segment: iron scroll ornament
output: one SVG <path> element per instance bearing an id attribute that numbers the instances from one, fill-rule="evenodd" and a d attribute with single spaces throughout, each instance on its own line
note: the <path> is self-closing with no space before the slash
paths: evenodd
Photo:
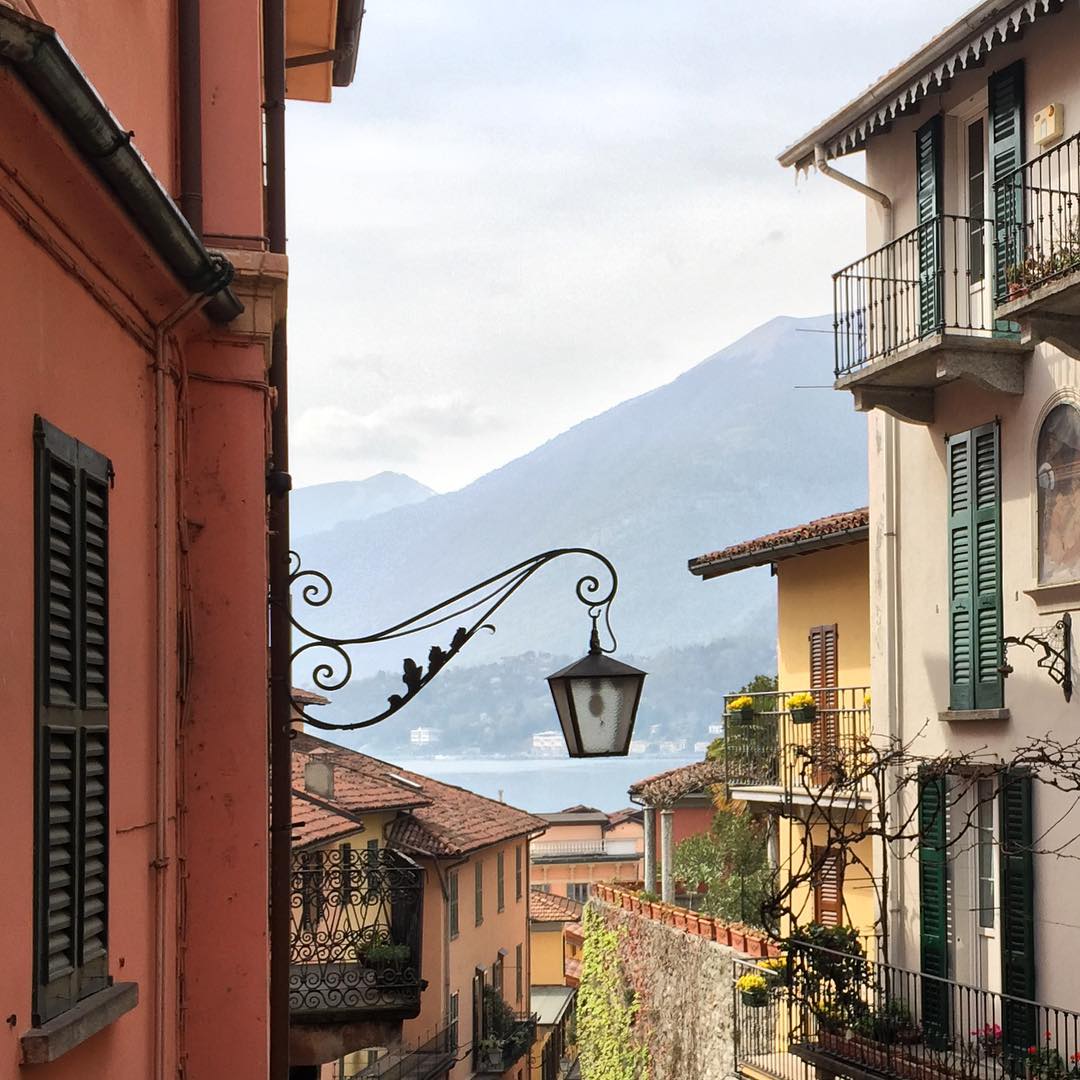
<path id="1" fill-rule="evenodd" d="M 1042 655 L 1037 658 L 1037 666 L 1045 670 L 1053 681 L 1062 687 L 1066 702 L 1070 702 L 1073 689 L 1071 655 L 1072 640 L 1071 623 L 1071 614 L 1066 611 L 1056 623 L 1044 629 L 1032 630 L 1020 637 L 1010 636 L 1003 638 L 1003 654 L 1010 646 L 1021 645 L 1033 651 L 1041 650 Z M 1014 669 L 1005 659 L 1000 668 L 1003 677 L 1008 677 Z"/>
<path id="2" fill-rule="evenodd" d="M 354 730 L 369 727 L 390 717 L 414 698 L 482 629 L 494 634 L 496 627 L 487 620 L 536 573 L 551 562 L 566 555 L 583 555 L 600 561 L 611 580 L 606 592 L 596 574 L 583 575 L 574 587 L 579 601 L 585 606 L 592 621 L 591 648 L 598 652 L 612 654 L 618 646 L 610 623 L 610 609 L 618 589 L 618 575 L 609 558 L 589 548 L 558 548 L 530 557 L 398 623 L 366 635 L 338 638 L 323 635 L 303 624 L 290 607 L 289 618 L 296 635 L 303 639 L 290 656 L 293 663 L 312 650 L 329 650 L 330 657 L 324 656 L 313 668 L 310 676 L 318 689 L 332 694 L 349 683 L 353 668 L 348 648 L 410 636 L 469 615 L 465 625 L 458 625 L 447 647 L 433 645 L 429 651 L 426 668 L 412 658 L 404 658 L 402 678 L 406 692 L 389 696 L 388 705 L 381 713 L 362 721 L 334 724 L 312 716 L 298 705 L 294 705 L 295 718 L 323 730 Z M 290 586 L 299 585 L 303 605 L 314 608 L 324 607 L 333 595 L 333 584 L 323 571 L 304 569 L 298 552 L 290 552 Z M 609 646 L 602 646 L 598 627 L 602 619 Z"/>

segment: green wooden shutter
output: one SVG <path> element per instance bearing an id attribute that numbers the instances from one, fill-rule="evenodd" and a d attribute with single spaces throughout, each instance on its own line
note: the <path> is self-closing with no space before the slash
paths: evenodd
<path id="1" fill-rule="evenodd" d="M 1003 1010 L 1003 1037 L 1007 1047 L 1023 1055 L 1027 1047 L 1036 1043 L 1036 1016 L 1034 1006 L 1007 999 L 1017 998 L 1033 1002 L 1036 992 L 1034 921 L 1034 890 L 1032 802 L 1032 779 L 1030 775 L 1011 773 L 1004 778 L 999 798 L 1001 830 L 1000 869 L 1001 873 L 1002 989 L 1007 998 Z"/>
<path id="2" fill-rule="evenodd" d="M 1000 533 L 1000 460 L 999 429 L 995 422 L 949 438 L 947 444 L 950 664 L 950 707 L 955 710 L 1000 708 L 1003 704 Z"/>
<path id="3" fill-rule="evenodd" d="M 920 835 L 919 860 L 920 902 L 920 945 L 921 971 L 926 975 L 938 977 L 922 980 L 923 1024 L 928 1040 L 947 1039 L 950 1013 L 948 985 L 937 980 L 948 978 L 948 912 L 946 803 L 947 786 L 945 777 L 925 777 L 920 779 L 918 815 Z"/>
<path id="4" fill-rule="evenodd" d="M 936 332 L 942 327 L 944 309 L 942 261 L 941 208 L 942 178 L 942 118 L 939 114 L 919 128 L 916 134 L 916 200 L 918 231 L 919 321 L 920 336 Z"/>
<path id="5" fill-rule="evenodd" d="M 107 459 L 38 417 L 35 421 L 35 640 L 37 755 L 35 869 L 34 1017 L 39 1024 L 71 1008 L 77 1001 L 108 985 L 108 494 L 111 468 Z"/>
<path id="6" fill-rule="evenodd" d="M 993 74 L 988 81 L 989 115 L 989 150 L 995 235 L 994 256 L 994 297 L 999 303 L 1007 298 L 1007 272 L 1009 267 L 1022 262 L 1024 250 L 1024 217 L 1022 179 L 1019 173 L 1011 175 L 1024 161 L 1024 61 L 1019 61 Z M 994 323 L 997 334 L 1014 334 L 1019 332 L 1019 326 L 1006 320 Z"/>

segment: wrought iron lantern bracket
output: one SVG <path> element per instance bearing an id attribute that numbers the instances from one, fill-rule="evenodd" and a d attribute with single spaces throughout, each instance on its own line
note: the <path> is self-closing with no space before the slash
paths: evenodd
<path id="1" fill-rule="evenodd" d="M 432 645 L 425 666 L 410 657 L 403 660 L 404 693 L 389 696 L 387 708 L 366 720 L 347 723 L 331 723 L 313 716 L 297 705 L 294 718 L 324 730 L 353 730 L 369 727 L 393 715 L 415 697 L 481 630 L 496 632 L 489 618 L 539 570 L 560 557 L 579 554 L 600 561 L 611 582 L 605 589 L 600 578 L 593 573 L 581 577 L 576 584 L 576 597 L 586 607 L 593 624 L 590 647 L 597 652 L 614 653 L 617 644 L 610 626 L 610 608 L 618 588 L 618 578 L 611 560 L 589 548 L 559 548 L 530 557 L 398 623 L 367 634 L 345 637 L 332 637 L 313 630 L 300 621 L 290 607 L 289 617 L 294 630 L 293 663 L 313 650 L 318 660 L 310 675 L 317 689 L 330 693 L 342 689 L 352 677 L 353 665 L 348 650 L 355 646 L 378 643 L 412 635 L 461 619 L 463 624 L 457 626 L 447 647 Z M 314 608 L 324 607 L 332 597 L 334 587 L 325 572 L 303 568 L 299 554 L 290 552 L 290 586 L 298 585 L 303 605 Z M 601 645 L 599 626 L 602 621 L 610 646 Z"/>
<path id="2" fill-rule="evenodd" d="M 1070 701 L 1073 689 L 1071 655 L 1071 614 L 1067 612 L 1052 626 L 1034 629 L 1020 637 L 1010 636 L 1003 637 L 1003 654 L 1012 646 L 1019 645 L 1042 655 L 1037 658 L 1037 666 L 1047 671 L 1050 678 L 1062 688 L 1066 702 Z M 1003 677 L 1007 677 L 1014 671 L 1004 655 L 1000 670 Z"/>

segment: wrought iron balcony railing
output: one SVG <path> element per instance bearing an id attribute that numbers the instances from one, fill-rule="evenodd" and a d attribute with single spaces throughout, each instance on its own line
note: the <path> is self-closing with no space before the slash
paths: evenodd
<path id="1" fill-rule="evenodd" d="M 1080 269 L 1080 132 L 997 179 L 995 186 L 995 203 L 998 208 L 995 236 L 996 254 L 995 273 L 996 299 L 999 304 L 1014 300 L 1052 281 Z"/>
<path id="2" fill-rule="evenodd" d="M 332 849 L 294 851 L 291 882 L 292 914 L 290 981 L 290 1007 L 293 1023 L 346 1021 L 368 1012 L 405 1017 L 418 1015 L 423 984 L 421 977 L 421 942 L 423 879 L 421 867 L 391 848 L 357 851 L 345 846 Z"/>
<path id="3" fill-rule="evenodd" d="M 853 776 L 858 773 L 871 732 L 868 687 L 828 687 L 811 690 L 726 695 L 723 752 L 726 784 L 730 787 L 781 787 L 790 796 L 851 783 L 854 795 L 863 793 Z M 811 712 L 793 710 L 789 702 L 797 694 L 810 694 L 815 701 Z M 753 705 L 734 713 L 729 706 L 738 697 L 749 697 Z"/>
<path id="4" fill-rule="evenodd" d="M 733 983 L 746 974 L 761 974 L 771 985 L 767 993 L 750 1004 L 735 987 L 734 993 L 734 1047 L 736 1064 L 743 1076 L 743 1069 L 753 1070 L 750 1075 L 766 1075 L 779 1080 L 814 1080 L 813 1071 L 806 1061 L 791 1053 L 789 1045 L 789 1012 L 787 996 L 777 976 L 763 974 L 757 962 L 735 958 L 733 962 Z"/>
<path id="5" fill-rule="evenodd" d="M 389 1049 L 376 1060 L 350 1076 L 347 1080 L 431 1080 L 444 1075 L 455 1058 L 454 1030 L 451 1025 L 445 1025 L 436 1032 L 433 1037 L 411 1048 L 402 1047 Z"/>
<path id="6" fill-rule="evenodd" d="M 951 333 L 990 337 L 993 330 L 992 290 L 994 222 L 980 218 L 943 214 L 924 222 L 902 236 L 833 274 L 834 304 L 835 373 L 838 380 L 936 334 Z"/>
<path id="7" fill-rule="evenodd" d="M 502 1075 L 530 1050 L 536 1035 L 536 1017 L 525 1014 L 519 1014 L 505 1027 L 499 1026 L 496 1030 L 488 1029 L 489 1033 L 479 1040 L 474 1047 L 474 1071 L 478 1073 Z"/>
<path id="8" fill-rule="evenodd" d="M 1042 1080 L 1067 1080 L 1080 1074 L 1080 1014 L 813 946 L 792 943 L 788 989 L 775 992 L 787 998 L 790 1051 L 818 1068 L 839 1075 L 871 1075 L 896 1080 L 1014 1080 L 1027 1077 Z"/>

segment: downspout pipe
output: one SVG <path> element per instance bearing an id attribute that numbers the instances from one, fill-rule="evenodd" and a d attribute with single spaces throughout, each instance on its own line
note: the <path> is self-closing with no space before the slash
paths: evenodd
<path id="1" fill-rule="evenodd" d="M 882 206 L 885 212 L 884 242 L 888 244 L 893 238 L 893 204 L 886 194 L 835 169 L 829 163 L 824 146 L 819 143 L 814 146 L 814 160 L 817 171 L 823 175 L 840 183 Z"/>
<path id="2" fill-rule="evenodd" d="M 234 268 L 223 256 L 209 252 L 132 142 L 133 133 L 122 128 L 52 28 L 0 5 L 0 60 L 6 61 L 49 112 L 93 170 L 110 189 L 187 291 L 211 297 L 203 309 L 214 322 L 227 323 L 243 312 L 243 305 L 229 287 Z"/>
<path id="3" fill-rule="evenodd" d="M 203 174 L 202 151 L 201 50 L 200 0 L 178 0 L 178 34 L 179 38 L 178 59 L 180 182 L 180 207 L 193 232 L 200 238 L 203 234 Z"/>
<path id="4" fill-rule="evenodd" d="M 271 416 L 271 457 L 267 477 L 269 508 L 268 532 L 269 652 L 270 859 L 269 902 L 270 973 L 269 1004 L 270 1031 L 269 1046 L 270 1080 L 289 1080 L 289 975 L 291 944 L 291 731 L 292 704 L 290 594 L 289 448 L 288 443 L 288 365 L 286 323 L 283 317 L 272 332 L 269 382 L 276 400 Z M 266 168 L 266 227 L 270 252 L 286 252 L 285 157 L 285 0 L 263 0 L 263 56 Z"/>

